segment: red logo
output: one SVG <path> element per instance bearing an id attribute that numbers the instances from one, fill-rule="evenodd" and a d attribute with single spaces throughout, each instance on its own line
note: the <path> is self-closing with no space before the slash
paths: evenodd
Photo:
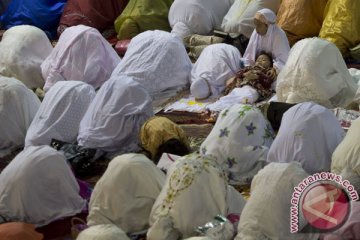
<path id="1" fill-rule="evenodd" d="M 350 206 L 349 199 L 343 189 L 336 186 L 332 184 L 326 183 L 323 183 L 312 186 L 306 193 L 302 201 L 302 212 L 305 218 L 310 225 L 320 230 L 327 231 L 334 229 L 342 225 L 346 220 L 350 210 Z"/>

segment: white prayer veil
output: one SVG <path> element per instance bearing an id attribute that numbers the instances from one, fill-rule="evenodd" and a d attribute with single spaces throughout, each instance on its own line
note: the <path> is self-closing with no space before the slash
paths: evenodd
<path id="1" fill-rule="evenodd" d="M 44 99 L 27 132 L 25 142 L 25 146 L 34 145 L 32 146 L 49 145 L 52 139 L 63 141 L 68 143 L 72 143 L 76 142 L 80 122 L 93 98 L 95 97 L 95 91 L 93 87 L 83 82 L 77 81 L 60 81 L 55 84 L 46 94 Z"/>
<path id="2" fill-rule="evenodd" d="M 29 88 L 42 88 L 44 85 L 44 80 L 41 73 L 41 65 L 45 59 L 49 56 L 53 48 L 46 34 L 40 29 L 34 26 L 20 25 L 11 28 L 5 32 L 0 43 L 0 75 L 8 77 L 12 77 L 17 79 L 24 83 Z"/>

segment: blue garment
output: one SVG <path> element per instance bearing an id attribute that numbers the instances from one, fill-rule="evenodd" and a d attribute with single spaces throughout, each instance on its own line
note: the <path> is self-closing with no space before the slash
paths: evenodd
<path id="1" fill-rule="evenodd" d="M 48 36 L 52 38 L 56 37 L 56 32 L 62 12 L 67 0 L 12 0 L 4 13 L 0 18 L 0 22 L 2 26 L 6 29 L 19 25 L 32 25 L 37 27 L 45 31 Z"/>
<path id="2" fill-rule="evenodd" d="M 2 15 L 5 11 L 8 5 L 10 4 L 11 0 L 1 0 L 0 3 L 0 15 Z"/>

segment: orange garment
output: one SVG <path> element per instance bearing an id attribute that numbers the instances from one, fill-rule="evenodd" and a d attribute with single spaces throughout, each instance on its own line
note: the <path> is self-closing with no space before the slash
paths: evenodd
<path id="1" fill-rule="evenodd" d="M 33 224 L 29 224 L 17 222 L 8 222 L 10 223 L 6 223 L 0 224 L 0 239 L 3 240 L 42 240 L 43 238 L 43 234 L 41 234 L 35 231 L 35 227 Z"/>
<path id="2" fill-rule="evenodd" d="M 328 0 L 296 0 L 298 1 L 290 0 L 283 0 L 280 6 L 277 16 L 277 22 L 278 26 L 282 28 L 285 32 L 288 38 L 289 42 L 291 46 L 295 44 L 299 40 L 310 37 L 316 37 L 318 36 L 322 26 L 324 18 L 324 13 L 326 5 Z"/>

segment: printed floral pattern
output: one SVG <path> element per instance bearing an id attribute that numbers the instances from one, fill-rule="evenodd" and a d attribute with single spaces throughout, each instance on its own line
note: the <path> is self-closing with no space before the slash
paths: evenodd
<path id="1" fill-rule="evenodd" d="M 229 129 L 228 131 L 227 127 L 223 129 L 220 129 L 220 133 L 219 137 L 221 138 L 225 136 L 226 137 L 228 137 L 229 133 Z"/>
<path id="2" fill-rule="evenodd" d="M 257 127 L 251 122 L 250 125 L 246 126 L 246 128 L 248 132 L 248 136 L 254 134 L 254 130 L 255 131 Z"/>

